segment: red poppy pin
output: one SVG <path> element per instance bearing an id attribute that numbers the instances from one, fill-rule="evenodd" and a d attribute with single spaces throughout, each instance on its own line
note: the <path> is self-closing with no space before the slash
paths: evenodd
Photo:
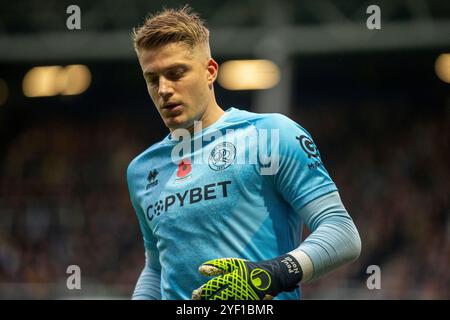
<path id="1" fill-rule="evenodd" d="M 185 159 L 181 161 L 178 166 L 177 177 L 181 178 L 184 177 L 190 173 L 192 168 L 191 169 L 191 164 L 189 159 Z"/>

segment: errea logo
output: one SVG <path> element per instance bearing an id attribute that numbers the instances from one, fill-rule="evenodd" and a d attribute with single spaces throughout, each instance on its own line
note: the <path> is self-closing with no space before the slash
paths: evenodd
<path id="1" fill-rule="evenodd" d="M 147 177 L 148 183 L 146 187 L 146 191 L 147 190 L 152 187 L 156 186 L 158 183 L 157 174 L 158 176 L 158 171 L 155 169 L 152 170 L 151 169 Z"/>

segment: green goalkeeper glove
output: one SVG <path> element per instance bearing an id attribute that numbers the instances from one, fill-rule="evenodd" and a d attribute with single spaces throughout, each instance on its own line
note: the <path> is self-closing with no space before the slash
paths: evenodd
<path id="1" fill-rule="evenodd" d="M 217 276 L 192 292 L 192 300 L 266 300 L 271 299 L 281 292 L 294 290 L 301 280 L 303 273 L 296 259 L 288 254 L 276 258 L 260 262 L 250 262 L 246 260 L 235 258 L 226 258 L 210 260 L 202 264 L 199 268 L 199 272 L 206 276 Z"/>

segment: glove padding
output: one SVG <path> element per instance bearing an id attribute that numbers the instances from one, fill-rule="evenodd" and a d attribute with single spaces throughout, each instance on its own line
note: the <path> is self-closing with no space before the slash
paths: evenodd
<path id="1" fill-rule="evenodd" d="M 210 260 L 202 264 L 199 268 L 199 272 L 206 276 L 218 276 L 192 292 L 192 300 L 267 300 L 271 299 L 279 293 L 283 291 L 291 291 L 295 289 L 302 276 L 301 270 L 290 255 L 285 255 L 279 258 L 260 262 L 251 262 L 246 260 L 235 258 L 226 258 Z M 285 259 L 289 259 L 297 268 L 295 272 L 289 270 Z"/>

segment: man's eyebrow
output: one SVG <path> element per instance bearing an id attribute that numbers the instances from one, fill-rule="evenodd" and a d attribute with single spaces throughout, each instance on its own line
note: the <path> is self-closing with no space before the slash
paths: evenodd
<path id="1" fill-rule="evenodd" d="M 178 68 L 182 67 L 183 68 L 188 68 L 190 67 L 186 64 L 182 63 L 177 63 L 172 65 L 171 65 L 161 70 L 161 72 L 164 72 L 172 70 Z M 152 76 L 158 74 L 157 72 L 155 72 L 147 71 L 142 74 L 145 76 Z"/>

